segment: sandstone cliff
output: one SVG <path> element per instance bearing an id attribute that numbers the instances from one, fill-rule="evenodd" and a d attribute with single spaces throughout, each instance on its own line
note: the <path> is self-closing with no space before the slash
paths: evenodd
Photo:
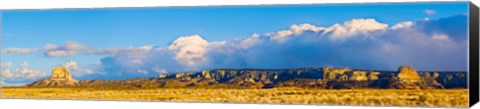
<path id="1" fill-rule="evenodd" d="M 423 77 L 419 76 L 421 75 L 411 67 L 409 66 L 403 66 L 399 67 L 397 76 L 393 78 L 390 82 L 390 87 L 404 89 L 430 89 L 445 88 L 434 79 L 436 78 L 431 77 L 429 72 L 423 72 Z"/>
<path id="2" fill-rule="evenodd" d="M 284 87 L 305 87 L 314 88 L 337 89 L 364 89 L 368 88 L 387 89 L 431 89 L 454 88 L 466 88 L 466 72 L 419 72 L 408 66 L 402 66 L 396 71 L 385 71 L 363 70 L 344 68 L 308 68 L 286 69 L 225 69 L 205 70 L 198 72 L 182 72 L 171 74 L 162 74 L 154 78 L 140 78 L 125 80 L 87 80 L 77 81 L 72 78 L 67 70 L 62 68 L 57 68 L 52 71 L 52 77 L 36 82 L 28 86 L 69 86 L 92 87 L 122 87 L 145 88 L 172 87 L 191 87 L 214 88 L 261 88 Z"/>
<path id="3" fill-rule="evenodd" d="M 169 87 L 176 86 L 172 84 L 184 84 L 182 86 L 197 86 L 216 85 L 220 84 L 254 88 L 287 87 L 309 87 L 320 88 L 339 89 L 362 88 L 373 88 L 396 89 L 427 89 L 458 88 L 466 88 L 466 77 L 460 74 L 466 74 L 466 72 L 444 72 L 442 73 L 418 72 L 410 66 L 402 66 L 396 71 L 383 71 L 361 70 L 357 70 L 346 68 L 330 68 L 326 67 L 322 68 L 310 68 L 288 69 L 275 69 L 271 70 L 259 69 L 227 69 L 205 70 L 201 72 L 185 72 L 174 74 L 161 74 L 156 80 L 163 84 L 164 82 L 171 83 Z M 164 87 L 161 84 L 159 87 Z M 177 81 L 174 83 L 171 81 Z"/>
<path id="4" fill-rule="evenodd" d="M 41 80 L 35 82 L 31 84 L 26 85 L 29 86 L 38 87 L 53 86 L 77 86 L 80 84 L 76 81 L 78 80 L 73 79 L 70 73 L 67 69 L 63 68 L 54 68 L 52 71 L 51 76 L 48 78 Z"/>

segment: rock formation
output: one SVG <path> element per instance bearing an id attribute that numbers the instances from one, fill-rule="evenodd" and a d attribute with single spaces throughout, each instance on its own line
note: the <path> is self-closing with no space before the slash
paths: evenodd
<path id="1" fill-rule="evenodd" d="M 432 88 L 436 89 L 439 88 L 443 89 L 444 87 L 443 85 L 436 81 L 436 80 L 438 77 L 438 73 L 434 72 L 434 74 L 432 74 L 436 76 L 432 76 L 431 76 L 430 72 L 423 72 L 422 81 L 423 79 L 424 84 L 427 84 L 425 85 L 430 87 L 424 87 L 427 88 Z"/>
<path id="2" fill-rule="evenodd" d="M 53 80 L 74 80 L 71 76 L 70 72 L 67 69 L 63 68 L 54 68 L 52 71 L 52 73 L 50 79 Z"/>
<path id="3" fill-rule="evenodd" d="M 158 78 L 163 79 L 163 78 L 167 78 L 168 74 L 160 74 Z"/>
<path id="4" fill-rule="evenodd" d="M 353 71 L 353 74 L 350 78 L 350 80 L 355 81 L 367 81 L 368 79 L 367 75 L 366 77 L 367 72 L 365 71 Z"/>
<path id="5" fill-rule="evenodd" d="M 303 68 L 281 69 L 223 69 L 205 70 L 197 72 L 183 72 L 167 74 L 161 74 L 155 78 L 140 78 L 125 80 L 83 80 L 78 82 L 72 78 L 70 72 L 64 68 L 57 68 L 53 69 L 51 77 L 37 81 L 26 86 L 38 87 L 59 86 L 103 87 L 128 87 L 147 88 L 170 87 L 191 87 L 214 88 L 262 88 L 285 87 L 304 87 L 315 88 L 338 89 L 366 89 L 371 88 L 394 89 L 432 89 L 455 88 L 467 88 L 467 81 L 466 72 L 435 72 L 415 71 L 412 67 L 406 66 L 402 66 L 396 71 L 386 71 L 360 70 L 345 68 L 331 68 L 327 67 L 321 68 Z"/>
<path id="6" fill-rule="evenodd" d="M 207 78 L 205 79 L 210 79 L 211 78 L 210 73 L 208 70 L 204 70 L 203 72 L 202 70 L 202 77 Z"/>
<path id="7" fill-rule="evenodd" d="M 408 66 L 400 66 L 398 70 L 399 74 L 398 72 L 397 77 L 400 81 L 404 82 L 408 82 L 411 83 L 420 81 L 421 79 L 421 78 L 418 73 L 418 72 L 415 71 L 412 67 Z"/>
<path id="8" fill-rule="evenodd" d="M 430 76 L 432 75 L 428 72 L 422 72 L 422 76 L 410 66 L 400 66 L 398 70 L 398 74 L 389 81 L 390 83 L 390 88 L 410 89 L 439 89 L 444 88 L 444 86 L 436 81 L 436 78 L 438 78 L 438 74 L 434 73 L 435 76 Z"/>
<path id="9" fill-rule="evenodd" d="M 326 67 L 324 68 L 323 69 L 323 79 L 327 80 L 331 80 L 346 81 L 348 80 L 348 76 L 344 76 L 345 73 L 347 72 L 351 72 L 352 70 L 348 68 L 344 68 L 338 69 Z"/>
<path id="10" fill-rule="evenodd" d="M 380 72 L 377 72 L 373 71 L 369 73 L 368 78 L 368 79 L 372 81 L 377 80 L 379 79 L 378 74 L 379 76 Z"/>
<path id="11" fill-rule="evenodd" d="M 78 80 L 73 79 L 70 73 L 67 69 L 63 68 L 54 68 L 52 71 L 51 76 L 48 78 L 34 82 L 34 83 L 27 85 L 28 86 L 40 87 L 51 86 L 77 86 L 80 84 L 76 81 Z"/>

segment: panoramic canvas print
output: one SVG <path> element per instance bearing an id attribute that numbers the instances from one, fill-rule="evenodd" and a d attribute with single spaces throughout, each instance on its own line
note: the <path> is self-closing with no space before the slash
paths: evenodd
<path id="1" fill-rule="evenodd" d="M 328 4 L 224 6 L 161 7 L 127 8 L 67 9 L 31 10 L 2 10 L 1 15 L 1 98 L 42 99 L 96 100 L 113 100 L 175 102 L 244 103 L 377 106 L 458 107 L 468 107 L 467 67 L 468 31 L 468 2 L 421 2 L 417 3 Z"/>

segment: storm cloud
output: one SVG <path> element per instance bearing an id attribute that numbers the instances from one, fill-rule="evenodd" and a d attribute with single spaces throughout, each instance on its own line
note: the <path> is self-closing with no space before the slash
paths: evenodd
<path id="1" fill-rule="evenodd" d="M 150 77 L 163 73 L 170 73 L 186 71 L 196 71 L 219 68 L 266 68 L 270 69 L 277 68 L 318 67 L 347 67 L 359 69 L 393 70 L 402 65 L 409 65 L 419 70 L 446 70 L 465 71 L 467 66 L 467 28 L 467 15 L 458 15 L 435 20 L 406 21 L 391 26 L 369 18 L 354 19 L 326 27 L 321 27 L 310 24 L 295 24 L 286 29 L 264 34 L 254 34 L 248 37 L 224 41 L 217 41 L 209 42 L 200 35 L 183 36 L 173 41 L 170 45 L 165 47 L 153 46 L 144 48 L 142 52 L 128 53 L 117 52 L 113 55 L 102 58 L 96 72 L 106 72 L 104 78 L 121 77 L 119 78 Z M 96 77 L 103 78 L 101 75 Z"/>

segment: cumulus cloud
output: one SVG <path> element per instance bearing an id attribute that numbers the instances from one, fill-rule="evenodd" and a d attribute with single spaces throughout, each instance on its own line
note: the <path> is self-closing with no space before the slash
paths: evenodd
<path id="1" fill-rule="evenodd" d="M 150 77 L 155 76 L 159 74 L 172 72 L 185 71 L 192 71 L 204 68 L 208 65 L 208 61 L 207 57 L 208 48 L 213 46 L 222 44 L 222 42 L 213 42 L 209 43 L 199 35 L 193 35 L 187 36 L 180 37 L 175 40 L 168 46 L 163 48 L 154 46 L 146 46 L 137 48 L 137 49 L 142 48 L 141 52 L 129 53 L 123 53 L 126 51 L 119 52 L 108 56 L 101 59 L 97 68 L 96 72 L 104 72 L 106 73 L 96 75 L 98 78 L 111 79 L 123 79 L 141 77 Z"/>
<path id="2" fill-rule="evenodd" d="M 37 49 L 21 48 L 14 47 L 12 48 L 6 48 L 1 50 L 1 54 L 31 54 L 36 51 L 37 51 Z"/>
<path id="3" fill-rule="evenodd" d="M 424 13 L 428 15 L 432 15 L 436 14 L 436 11 L 427 9 L 428 10 L 424 10 Z"/>
<path id="4" fill-rule="evenodd" d="M 308 29 L 291 28 L 303 26 L 293 26 L 287 30 L 282 30 L 253 38 L 260 40 L 249 49 L 238 49 L 238 46 L 242 46 L 241 41 L 229 41 L 219 46 L 221 48 L 209 49 L 207 58 L 210 62 L 211 68 L 284 68 L 314 66 L 323 66 L 346 67 L 369 69 L 393 70 L 400 65 L 410 65 L 420 70 L 466 70 L 466 16 L 462 15 L 458 15 L 436 20 L 410 22 L 412 21 L 401 22 L 390 27 L 373 19 L 354 19 L 346 22 L 342 25 L 338 24 L 328 27 L 320 27 L 309 24 L 301 24 L 304 25 L 310 25 Z M 270 40 L 277 40 L 280 36 L 284 38 L 281 44 Z M 279 33 L 290 33 L 285 35 Z M 247 40 L 252 37 L 242 39 Z"/>
<path id="5" fill-rule="evenodd" d="M 44 48 L 44 55 L 50 57 L 71 57 L 77 55 L 77 53 L 81 52 L 87 49 L 87 46 L 86 46 L 82 44 L 77 42 L 69 41 L 60 46 L 52 44 L 46 44 Z"/>
<path id="6" fill-rule="evenodd" d="M 101 62 L 97 62 L 89 64 L 81 65 L 76 62 L 78 61 L 67 61 L 63 63 L 62 62 L 61 66 L 69 70 L 73 76 L 81 79 L 84 76 L 93 75 L 102 73 L 104 72 L 100 72 L 96 71 L 96 69 L 100 63 Z"/>
<path id="7" fill-rule="evenodd" d="M 209 43 L 198 35 L 194 35 L 190 36 L 184 36 L 177 39 L 170 44 L 167 49 L 174 52 L 175 54 L 175 59 L 184 64 L 191 66 L 193 66 L 201 62 L 206 60 L 205 55 L 207 51 L 206 52 L 206 47 L 207 47 Z"/>
<path id="8" fill-rule="evenodd" d="M 388 25 L 386 24 L 380 23 L 378 22 L 374 19 L 368 18 L 370 19 L 355 19 L 348 21 L 346 21 L 343 25 L 337 24 L 334 25 L 324 30 L 326 31 L 322 32 L 323 35 L 327 34 L 331 34 L 332 38 L 336 39 L 340 38 L 340 39 L 351 36 L 356 35 L 363 35 L 368 36 L 368 33 L 374 31 L 383 30 L 387 29 Z"/>
<path id="9" fill-rule="evenodd" d="M 374 19 L 369 18 L 367 19 L 353 19 L 349 21 L 347 21 L 342 24 L 335 24 L 329 27 L 318 27 L 311 24 L 292 25 L 288 30 L 282 30 L 277 32 L 266 34 L 266 36 L 270 36 L 272 39 L 282 41 L 283 43 L 287 37 L 294 36 L 299 36 L 303 34 L 301 33 L 308 32 L 320 33 L 320 36 L 323 36 L 328 37 L 333 40 L 341 40 L 356 35 L 362 35 L 367 36 L 369 32 L 376 31 L 380 31 L 385 30 L 389 27 L 388 26 L 387 24 L 380 23 L 378 22 Z"/>
<path id="10" fill-rule="evenodd" d="M 78 63 L 75 61 L 68 61 L 64 63 L 63 62 L 62 67 L 63 67 L 69 70 L 74 70 L 78 69 Z"/>
<path id="11" fill-rule="evenodd" d="M 9 81 L 9 82 L 34 80 L 46 75 L 46 73 L 29 68 L 29 64 L 26 62 L 22 63 L 17 66 L 15 70 L 13 70 L 14 68 L 13 64 L 11 62 L 7 62 L 5 63 L 1 63 L 1 76 L 3 81 Z"/>
<path id="12" fill-rule="evenodd" d="M 290 36 L 295 36 L 300 34 L 304 32 L 305 31 L 312 31 L 317 32 L 321 30 L 323 30 L 326 28 L 317 27 L 313 25 L 309 24 L 303 24 L 297 25 L 295 24 L 291 26 L 290 29 L 267 34 L 267 36 L 268 36 L 272 37 L 270 38 L 276 40 L 283 41 Z"/>

